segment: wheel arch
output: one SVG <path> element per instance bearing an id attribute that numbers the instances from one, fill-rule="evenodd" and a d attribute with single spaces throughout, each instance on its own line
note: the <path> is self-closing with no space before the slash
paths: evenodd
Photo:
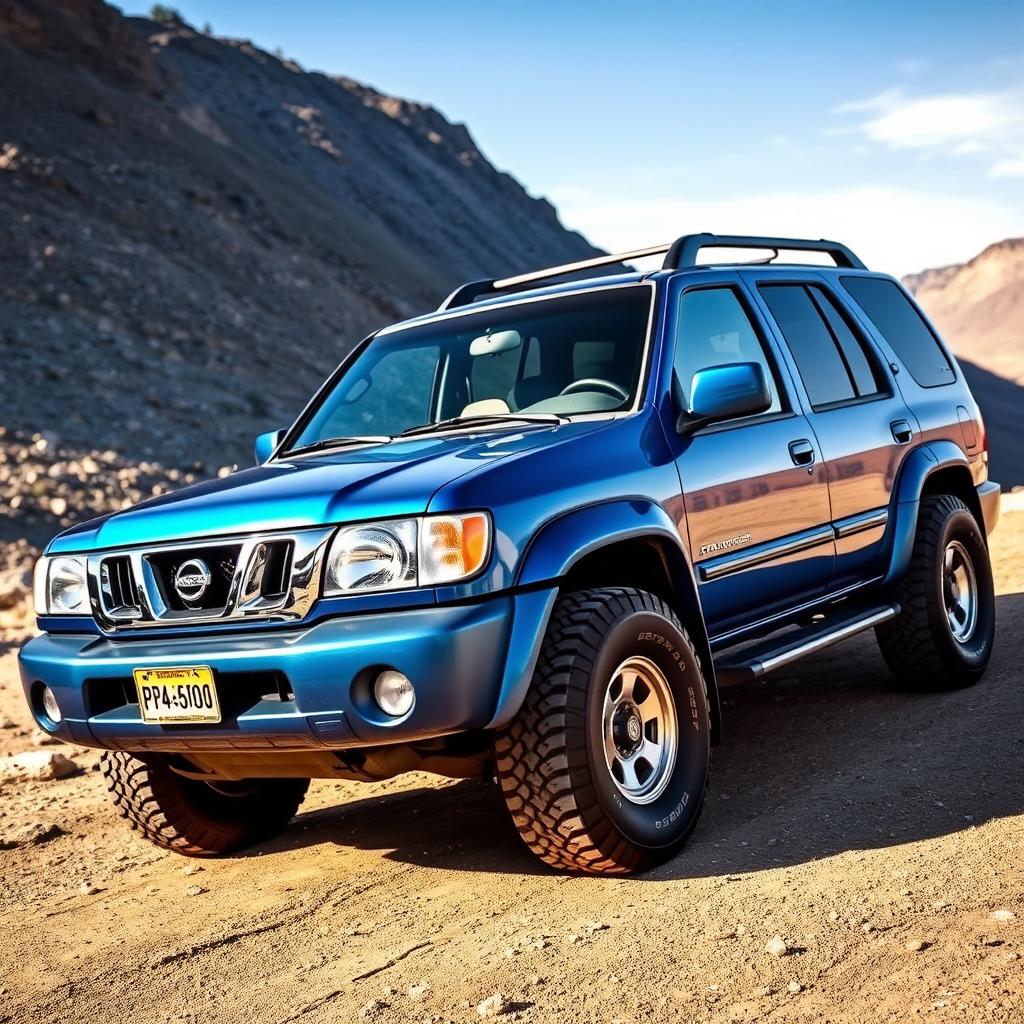
<path id="1" fill-rule="evenodd" d="M 526 551 L 516 572 L 517 587 L 553 586 L 556 594 L 598 586 L 628 586 L 652 592 L 670 604 L 684 622 L 696 649 L 707 685 L 713 743 L 721 738 L 721 709 L 714 667 L 696 581 L 676 528 L 664 507 L 648 499 L 622 499 L 589 506 L 559 516 L 540 530 Z M 538 646 L 549 621 L 552 601 L 547 608 L 538 637 Z M 526 692 L 524 686 L 515 703 L 516 710 Z"/>
<path id="2" fill-rule="evenodd" d="M 944 440 L 920 446 L 909 453 L 902 467 L 896 488 L 895 519 L 891 556 L 885 582 L 890 583 L 901 576 L 909 564 L 922 500 L 926 495 L 951 494 L 961 499 L 971 511 L 984 535 L 986 528 L 982 507 L 967 457 L 953 441 Z"/>

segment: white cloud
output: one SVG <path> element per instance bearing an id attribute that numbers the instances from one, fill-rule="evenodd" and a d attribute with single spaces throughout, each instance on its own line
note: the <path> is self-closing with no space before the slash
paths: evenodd
<path id="1" fill-rule="evenodd" d="M 1024 233 L 1024 209 L 1013 210 L 993 200 L 889 186 L 865 186 L 812 192 L 748 193 L 706 200 L 664 196 L 627 197 L 601 194 L 579 188 L 546 190 L 558 207 L 564 223 L 583 232 L 594 244 L 620 251 L 668 241 L 681 234 L 700 231 L 743 234 L 767 234 L 816 238 L 831 237 L 849 244 L 873 269 L 899 274 L 966 260 L 996 239 Z"/>
<path id="2" fill-rule="evenodd" d="M 1019 91 L 984 92 L 936 95 L 910 98 L 901 90 L 888 90 L 866 98 L 843 103 L 832 110 L 833 115 L 866 115 L 854 123 L 825 128 L 825 134 L 858 133 L 866 142 L 896 150 L 914 150 L 920 159 L 942 156 L 965 157 L 990 152 L 995 162 L 988 173 L 993 177 L 1020 177 L 1017 155 L 1024 144 L 1024 95 Z"/>
<path id="3" fill-rule="evenodd" d="M 869 140 L 889 145 L 894 148 L 930 148 L 998 138 L 1020 126 L 1022 118 L 1020 107 L 1004 94 L 992 93 L 936 96 L 909 100 L 894 99 L 877 107 L 878 115 L 863 122 L 859 128 Z"/>
<path id="4" fill-rule="evenodd" d="M 1017 157 L 1001 160 L 991 167 L 989 171 L 989 176 L 997 178 L 1024 178 L 1024 157 Z"/>

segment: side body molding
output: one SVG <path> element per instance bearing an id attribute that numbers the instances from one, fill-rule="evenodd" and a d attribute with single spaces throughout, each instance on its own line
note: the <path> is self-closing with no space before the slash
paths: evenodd
<path id="1" fill-rule="evenodd" d="M 582 558 L 622 542 L 644 540 L 657 544 L 675 593 L 677 607 L 696 650 L 707 682 L 714 742 L 721 736 L 721 711 L 715 673 L 696 581 L 672 519 L 658 503 L 645 498 L 630 498 L 598 503 L 567 512 L 544 524 L 527 547 L 516 570 L 515 586 L 518 591 L 512 642 L 532 640 L 530 654 L 511 652 L 495 715 L 489 728 L 501 728 L 515 715 L 530 684 L 560 582 Z M 521 608 L 529 628 L 519 629 Z M 533 600 L 522 600 L 535 592 Z"/>
<path id="2" fill-rule="evenodd" d="M 948 440 L 939 440 L 918 446 L 907 455 L 901 468 L 899 481 L 895 490 L 893 525 L 893 538 L 889 566 L 884 582 L 889 584 L 901 576 L 909 564 L 912 552 L 922 494 L 928 477 L 937 471 L 956 466 L 969 470 L 967 457 L 956 444 Z"/>

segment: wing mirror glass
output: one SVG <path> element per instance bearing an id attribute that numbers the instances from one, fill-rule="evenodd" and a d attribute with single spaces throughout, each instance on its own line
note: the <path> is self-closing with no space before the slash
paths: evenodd
<path id="1" fill-rule="evenodd" d="M 771 394 L 763 367 L 757 363 L 738 363 L 705 368 L 695 373 L 691 384 L 689 400 L 685 402 L 677 420 L 677 432 L 687 434 L 710 423 L 764 412 L 771 407 Z"/>
<path id="2" fill-rule="evenodd" d="M 259 434 L 256 439 L 254 449 L 255 465 L 261 465 L 266 463 L 283 438 L 285 432 L 284 428 Z"/>

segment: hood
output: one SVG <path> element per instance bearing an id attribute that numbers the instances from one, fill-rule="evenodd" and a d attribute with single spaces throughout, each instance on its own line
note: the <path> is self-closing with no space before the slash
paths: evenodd
<path id="1" fill-rule="evenodd" d="M 286 530 L 336 523 L 424 514 L 437 490 L 459 477 L 507 457 L 559 445 L 608 427 L 613 420 L 599 419 L 560 424 L 413 438 L 381 445 L 274 462 L 180 490 L 69 529 L 50 544 L 49 552 L 77 552 L 254 532 Z"/>

